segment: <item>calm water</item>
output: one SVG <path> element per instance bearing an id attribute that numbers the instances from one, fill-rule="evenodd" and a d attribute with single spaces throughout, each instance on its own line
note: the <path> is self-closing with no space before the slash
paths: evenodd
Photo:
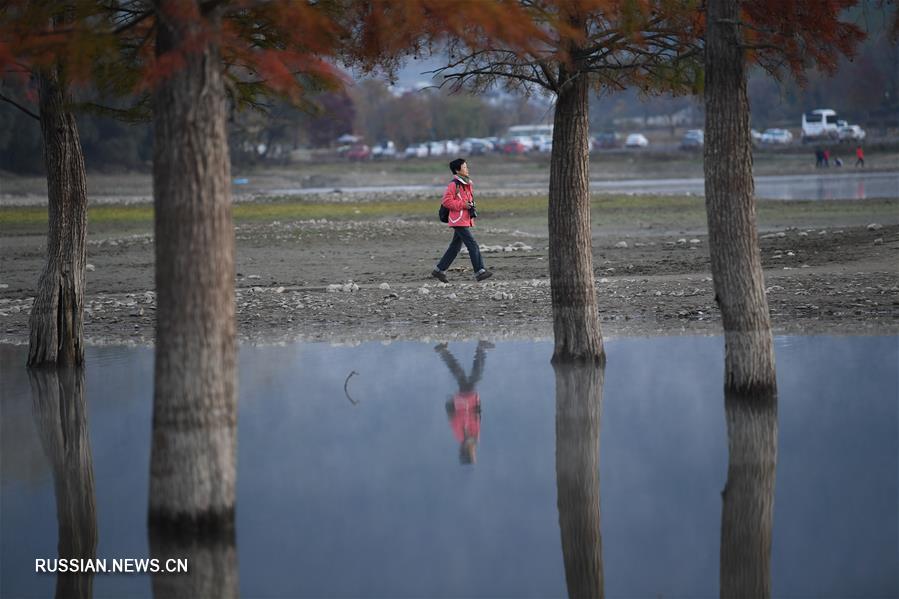
<path id="1" fill-rule="evenodd" d="M 765 200 L 837 200 L 879 198 L 896 198 L 899 194 L 899 172 L 866 172 L 862 169 L 845 168 L 829 170 L 827 174 L 768 176 L 755 176 L 755 198 Z M 641 193 L 704 195 L 704 180 L 700 178 L 617 181 L 591 181 L 591 191 Z"/>
<path id="2" fill-rule="evenodd" d="M 840 200 L 878 198 L 896 198 L 899 194 L 899 172 L 873 172 L 845 167 L 841 169 L 831 169 L 825 174 L 810 174 L 754 177 L 755 185 L 755 198 L 763 200 Z M 614 180 L 595 180 L 590 182 L 591 192 L 676 195 L 681 194 L 704 195 L 704 178 L 685 178 Z M 342 193 L 362 193 L 400 191 L 438 192 L 441 187 L 424 185 L 395 186 L 341 187 Z M 333 193 L 334 187 L 315 188 L 292 188 L 264 190 L 273 195 L 304 195 Z M 503 188 L 531 188 L 545 187 L 545 183 L 526 182 L 508 184 Z"/>
<path id="3" fill-rule="evenodd" d="M 267 348 L 243 347 L 240 358 L 239 475 L 236 554 L 220 563 L 239 565 L 239 592 L 246 597 L 413 597 L 559 597 L 567 594 L 557 501 L 556 384 L 549 343 L 505 342 L 476 354 L 476 343 L 453 343 L 443 352 L 421 343 L 366 344 L 351 348 L 309 344 Z M 899 488 L 899 340 L 895 337 L 790 337 L 777 339 L 779 399 L 771 577 L 775 596 L 899 597 Z M 605 592 L 608 597 L 718 597 L 723 489 L 728 473 L 728 442 L 722 386 L 723 340 L 706 336 L 609 341 L 602 395 L 600 439 L 601 542 Z M 146 529 L 152 383 L 151 349 L 90 348 L 84 385 L 98 524 L 97 557 L 145 557 L 150 554 Z M 0 347 L 2 472 L 0 482 L 0 596 L 50 597 L 55 591 L 55 575 L 34 573 L 34 558 L 57 556 L 57 511 L 53 466 L 47 456 L 46 416 L 33 407 L 23 348 Z M 93 577 L 94 597 L 151 596 L 148 575 L 106 575 Z"/>

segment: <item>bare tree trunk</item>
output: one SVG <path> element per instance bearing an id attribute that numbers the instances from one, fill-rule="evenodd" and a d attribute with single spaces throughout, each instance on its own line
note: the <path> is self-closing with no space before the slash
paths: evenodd
<path id="1" fill-rule="evenodd" d="M 234 288 L 234 236 L 231 217 L 230 172 L 225 124 L 225 97 L 218 49 L 214 40 L 219 24 L 218 15 L 200 15 L 200 4 L 157 0 L 158 27 L 157 54 L 175 57 L 178 67 L 165 77 L 154 92 L 154 187 L 157 309 L 155 376 L 149 514 L 151 525 L 198 532 L 220 531 L 233 526 L 236 476 L 236 358 Z"/>
<path id="2" fill-rule="evenodd" d="M 740 18 L 738 0 L 709 0 L 705 56 L 705 83 L 706 129 L 704 153 L 705 188 L 712 272 L 717 300 L 721 310 L 726 342 L 725 389 L 746 393 L 768 393 L 776 390 L 773 344 L 757 234 L 748 103 L 744 60 L 738 23 Z"/>
<path id="3" fill-rule="evenodd" d="M 83 326 L 83 309 L 86 257 L 87 195 L 83 155 L 74 114 L 69 110 L 65 84 L 59 67 L 39 73 L 39 99 L 44 158 L 48 185 L 48 219 L 47 262 L 40 277 L 29 323 L 30 329 L 28 366 L 54 365 L 81 365 L 84 359 Z"/>
<path id="4" fill-rule="evenodd" d="M 568 594 L 571 598 L 604 597 L 604 585 L 600 520 L 599 459 L 599 439 L 604 372 L 602 365 L 586 364 L 574 364 L 554 365 L 556 384 L 556 459 L 557 503 Z"/>
<path id="5" fill-rule="evenodd" d="M 58 533 L 58 558 L 63 559 L 95 559 L 98 539 L 92 456 L 88 431 L 86 405 L 84 398 L 84 371 L 79 368 L 64 368 L 58 370 L 34 369 L 29 371 L 34 419 L 39 432 L 44 451 L 52 468 L 57 509 Z M 55 596 L 59 598 L 92 598 L 93 573 L 63 573 L 57 573 Z"/>
<path id="6" fill-rule="evenodd" d="M 725 398 L 727 419 L 729 454 L 727 482 L 723 494 L 720 558 L 720 597 L 729 599 L 741 597 L 763 599 L 771 596 L 770 567 L 774 496 L 777 456 L 777 403 L 774 394 L 750 397 L 728 393 Z"/>
<path id="7" fill-rule="evenodd" d="M 549 237 L 549 264 L 555 345 L 553 362 L 587 361 L 598 362 L 604 361 L 604 350 L 597 311 L 596 294 L 593 270 L 589 186 L 589 150 L 588 85 L 587 76 L 583 74 L 573 76 L 563 68 L 560 73 L 559 82 L 567 80 L 559 90 L 555 109 L 550 172 L 548 221 Z"/>

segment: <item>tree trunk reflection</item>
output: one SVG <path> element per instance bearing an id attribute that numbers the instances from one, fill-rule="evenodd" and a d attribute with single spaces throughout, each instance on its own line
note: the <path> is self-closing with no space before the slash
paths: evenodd
<path id="1" fill-rule="evenodd" d="M 730 598 L 741 597 L 766 598 L 771 596 L 770 565 L 774 495 L 777 455 L 777 400 L 775 394 L 749 396 L 727 393 L 725 398 L 729 452 L 727 485 L 722 493 L 723 502 L 721 535 L 720 574 L 720 596 Z"/>
<path id="2" fill-rule="evenodd" d="M 33 414 L 43 448 L 53 472 L 58 524 L 58 558 L 63 559 L 92 559 L 96 557 L 97 539 L 97 524 L 92 456 L 88 431 L 86 407 L 84 397 L 84 371 L 80 368 L 66 368 L 57 370 L 32 369 L 28 371 L 32 395 Z M 93 573 L 57 573 L 55 597 L 92 597 Z"/>
<path id="3" fill-rule="evenodd" d="M 234 529 L 211 535 L 199 536 L 190 534 L 180 535 L 168 529 L 150 527 L 149 538 L 151 557 L 159 560 L 160 567 L 165 569 L 166 560 L 179 559 L 188 559 L 188 573 L 169 573 L 162 571 L 153 575 L 152 586 L 154 599 L 198 598 L 203 597 L 222 599 L 239 597 L 239 578 Z"/>
<path id="4" fill-rule="evenodd" d="M 600 526 L 599 459 L 599 438 L 604 370 L 602 365 L 588 364 L 567 365 L 555 364 L 554 368 L 556 384 L 556 459 L 557 503 L 567 586 L 569 597 L 604 597 L 601 531 Z"/>

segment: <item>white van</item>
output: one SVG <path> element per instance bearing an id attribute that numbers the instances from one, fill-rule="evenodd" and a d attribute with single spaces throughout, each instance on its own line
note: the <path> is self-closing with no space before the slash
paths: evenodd
<path id="1" fill-rule="evenodd" d="M 806 142 L 818 140 L 836 140 L 838 137 L 839 124 L 836 111 L 829 109 L 816 109 L 802 115 L 802 141 Z"/>

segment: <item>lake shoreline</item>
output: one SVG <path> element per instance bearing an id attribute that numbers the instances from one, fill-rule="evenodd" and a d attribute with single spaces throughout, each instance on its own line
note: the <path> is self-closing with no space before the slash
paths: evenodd
<path id="1" fill-rule="evenodd" d="M 287 213 L 267 221 L 268 212 L 237 220 L 235 231 L 237 245 L 235 281 L 238 337 L 244 343 L 265 344 L 313 341 L 356 343 L 367 341 L 482 339 L 550 339 L 553 333 L 549 293 L 547 236 L 544 209 L 523 201 L 519 208 L 508 205 L 481 218 L 475 231 L 487 264 L 497 275 L 483 284 L 474 282 L 467 256 L 460 255 L 449 272 L 450 285 L 441 284 L 428 275 L 450 239 L 445 226 L 430 218 L 374 218 L 367 214 L 300 220 Z M 760 210 L 760 243 L 774 334 L 896 334 L 899 329 L 899 218 L 898 201 L 833 202 L 819 211 L 785 201 Z M 701 199 L 625 198 L 601 203 L 594 212 L 593 259 L 599 313 L 604 336 L 720 335 L 720 312 L 715 305 Z M 90 224 L 84 334 L 88 344 L 152 344 L 155 324 L 154 247 L 150 219 L 131 224 L 114 220 Z M 1 235 L 0 278 L 0 343 L 28 343 L 28 319 L 37 279 L 43 266 L 46 238 L 38 222 Z M 302 205 L 286 204 L 287 210 L 306 208 Z M 327 204 L 322 210 L 337 210 L 341 207 Z"/>

